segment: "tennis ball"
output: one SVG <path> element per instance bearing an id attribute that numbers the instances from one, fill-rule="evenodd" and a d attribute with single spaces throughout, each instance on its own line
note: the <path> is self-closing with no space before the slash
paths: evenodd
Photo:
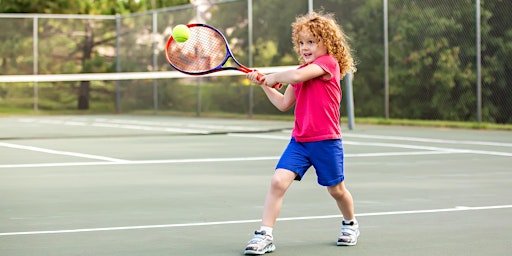
<path id="1" fill-rule="evenodd" d="M 189 28 L 185 25 L 181 24 L 176 26 L 175 26 L 172 32 L 172 36 L 177 42 L 182 43 L 187 41 L 190 35 L 190 32 Z"/>

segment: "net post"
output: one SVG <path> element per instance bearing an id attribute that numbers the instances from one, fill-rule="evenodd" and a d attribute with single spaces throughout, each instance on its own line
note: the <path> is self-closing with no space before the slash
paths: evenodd
<path id="1" fill-rule="evenodd" d="M 353 74 L 351 73 L 347 73 L 344 78 L 345 87 L 345 91 L 344 93 L 347 103 L 347 108 L 348 126 L 349 130 L 353 130 L 355 127 L 354 103 L 353 94 L 353 87 L 352 83 L 353 79 Z"/>
<path id="2" fill-rule="evenodd" d="M 116 25 L 116 34 L 115 45 L 116 43 L 115 51 L 115 55 L 116 55 L 115 59 L 116 73 L 117 73 L 121 72 L 120 59 L 120 33 L 121 19 L 121 15 L 116 13 L 115 17 Z M 121 112 L 120 101 L 120 81 L 116 79 L 115 84 L 115 105 L 116 113 L 120 113 Z"/>

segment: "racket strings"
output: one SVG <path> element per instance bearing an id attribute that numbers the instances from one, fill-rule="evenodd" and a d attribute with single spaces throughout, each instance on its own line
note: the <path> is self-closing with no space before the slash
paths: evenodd
<path id="1" fill-rule="evenodd" d="M 191 27 L 189 39 L 185 42 L 181 43 L 174 41 L 170 44 L 167 52 L 169 60 L 173 66 L 183 71 L 196 73 L 205 72 L 215 68 L 221 65 L 226 57 L 227 53 L 226 48 L 226 44 L 223 37 L 218 33 L 210 28 L 196 26 L 198 27 Z"/>

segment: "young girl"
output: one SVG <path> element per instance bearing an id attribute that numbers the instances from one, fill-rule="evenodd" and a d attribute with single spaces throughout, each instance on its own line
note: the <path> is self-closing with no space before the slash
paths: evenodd
<path id="1" fill-rule="evenodd" d="M 344 33 L 336 22 L 332 14 L 311 13 L 306 15 L 298 17 L 292 25 L 292 40 L 301 65 L 298 69 L 265 75 L 258 81 L 256 71 L 246 75 L 252 82 L 260 84 L 272 104 L 282 111 L 286 111 L 295 105 L 295 121 L 291 140 L 282 155 L 276 167 L 264 205 L 261 227 L 257 230 L 245 249 L 244 254 L 263 254 L 275 250 L 272 231 L 281 209 L 285 193 L 294 180 L 300 180 L 312 165 L 316 170 L 319 184 L 326 187 L 331 196 L 335 199 L 337 205 L 343 216 L 341 227 L 341 233 L 337 241 L 337 245 L 356 245 L 359 234 L 359 227 L 354 215 L 354 209 L 352 196 L 345 186 L 344 179 L 344 157 L 340 124 L 340 112 L 341 90 L 340 81 L 347 72 L 355 72 L 356 68 Z M 278 83 L 289 84 L 284 94 L 271 87 Z"/>

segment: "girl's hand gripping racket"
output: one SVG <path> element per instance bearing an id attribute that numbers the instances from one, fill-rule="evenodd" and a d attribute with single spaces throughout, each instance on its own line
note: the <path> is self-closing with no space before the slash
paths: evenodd
<path id="1" fill-rule="evenodd" d="M 257 71 L 248 68 L 239 63 L 232 54 L 225 37 L 219 30 L 209 25 L 203 24 L 187 24 L 190 33 L 188 39 L 181 43 L 175 40 L 172 36 L 168 39 L 165 51 L 166 57 L 170 65 L 176 70 L 189 75 L 202 75 L 225 70 L 237 70 L 246 73 Z M 230 58 L 238 66 L 224 66 Z M 277 84 L 271 87 L 279 89 L 282 87 L 282 84 Z M 263 74 L 258 74 L 257 78 L 259 82 Z"/>

